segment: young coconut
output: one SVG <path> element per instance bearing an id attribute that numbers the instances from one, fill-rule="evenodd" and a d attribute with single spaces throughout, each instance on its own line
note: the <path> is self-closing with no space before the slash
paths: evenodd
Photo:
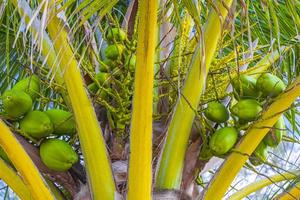
<path id="1" fill-rule="evenodd" d="M 267 146 L 263 143 L 265 142 L 261 142 L 257 147 L 253 153 L 249 158 L 249 161 L 255 166 L 261 165 L 262 164 L 267 161 L 268 152 L 267 151 Z"/>
<path id="2" fill-rule="evenodd" d="M 234 146 L 237 141 L 238 137 L 238 131 L 233 127 L 225 127 L 218 130 L 214 133 L 210 139 L 209 144 L 209 146 L 212 151 L 215 155 L 221 155 L 225 154 Z"/>
<path id="3" fill-rule="evenodd" d="M 125 41 L 126 39 L 126 34 L 122 29 L 118 28 L 110 28 L 112 29 L 108 29 L 106 35 L 106 39 L 110 42 L 114 42 L 114 40 L 117 42 Z"/>
<path id="4" fill-rule="evenodd" d="M 106 59 L 101 62 L 100 63 L 100 67 L 99 65 L 100 69 L 99 67 L 100 72 L 106 73 L 110 71 L 109 70 L 110 68 L 114 68 L 113 61 L 109 60 L 110 59 Z"/>
<path id="5" fill-rule="evenodd" d="M 253 121 L 258 118 L 259 115 L 262 110 L 262 108 L 261 106 L 256 100 L 252 99 L 244 99 L 237 102 L 231 109 L 232 114 L 236 116 L 241 120 L 244 122 L 248 122 Z"/>
<path id="6" fill-rule="evenodd" d="M 241 75 L 233 79 L 232 84 L 233 87 L 235 91 L 236 91 L 240 98 L 256 98 L 259 96 L 259 92 L 256 87 L 256 79 L 252 77 L 247 75 L 241 74 Z"/>
<path id="7" fill-rule="evenodd" d="M 281 116 L 274 126 L 267 134 L 264 138 L 263 141 L 267 146 L 273 147 L 277 147 L 281 141 L 286 128 L 285 125 L 284 121 L 283 116 Z"/>
<path id="8" fill-rule="evenodd" d="M 98 81 L 100 85 L 107 85 L 108 83 L 108 81 L 107 81 L 109 78 L 110 74 L 101 72 L 100 72 L 98 73 L 97 73 L 95 77 L 97 81 Z"/>
<path id="9" fill-rule="evenodd" d="M 105 54 L 106 58 L 113 60 L 115 60 L 120 59 L 122 54 L 124 50 L 124 46 L 121 44 L 111 44 L 113 45 L 109 45 L 105 50 Z"/>
<path id="10" fill-rule="evenodd" d="M 108 86 L 109 84 L 109 83 L 108 79 L 110 75 L 107 73 L 106 73 L 101 72 L 97 73 L 95 77 L 101 86 Z M 91 93 L 96 94 L 99 89 L 98 85 L 94 82 L 88 85 L 88 89 Z M 103 90 L 100 91 L 100 96 L 101 98 L 105 98 L 107 95 L 107 93 Z"/>
<path id="11" fill-rule="evenodd" d="M 210 120 L 214 122 L 221 123 L 222 123 L 226 122 L 229 118 L 229 113 L 225 106 L 222 104 L 218 102 L 211 102 L 209 103 L 208 103 L 207 107 L 204 112 L 205 117 Z"/>
<path id="12" fill-rule="evenodd" d="M 257 80 L 256 86 L 262 93 L 264 97 L 272 97 L 272 98 L 276 97 L 280 94 L 285 90 L 286 86 L 282 80 L 276 76 L 270 73 L 265 73 L 261 75 L 260 76 Z"/>
<path id="13" fill-rule="evenodd" d="M 106 59 L 102 62 L 107 66 L 101 65 L 100 66 L 100 72 L 102 72 L 106 73 L 111 71 L 116 68 L 116 66 L 120 65 L 114 60 Z"/>
<path id="14" fill-rule="evenodd" d="M 200 151 L 199 158 L 201 160 L 209 160 L 212 156 L 213 158 L 213 153 L 211 149 L 210 150 L 209 145 L 205 144 L 206 145 L 203 145 Z"/>
<path id="15" fill-rule="evenodd" d="M 38 76 L 34 75 L 31 76 L 23 79 L 22 79 L 16 83 L 12 89 L 13 90 L 23 91 L 27 93 L 31 96 L 32 100 L 34 100 L 38 97 L 40 90 L 40 80 Z"/>
<path id="16" fill-rule="evenodd" d="M 43 163 L 50 169 L 57 171 L 66 171 L 72 167 L 72 165 L 78 161 L 78 156 L 71 146 L 67 142 L 57 139 L 48 139 L 44 141 L 43 141 L 40 147 L 40 156 Z"/>
<path id="17" fill-rule="evenodd" d="M 2 101 L 3 107 L 6 117 L 11 118 L 9 119 L 14 119 L 18 118 L 22 116 L 31 110 L 32 106 L 32 100 L 30 96 L 26 93 L 24 91 L 20 91 L 16 90 L 17 91 L 11 90 L 6 90 L 2 97 Z"/>
<path id="18" fill-rule="evenodd" d="M 87 87 L 89 91 L 93 94 L 96 94 L 99 88 L 96 83 L 92 82 L 94 83 L 89 84 Z"/>
<path id="19" fill-rule="evenodd" d="M 48 115 L 43 112 L 39 111 L 31 111 L 20 121 L 20 125 L 21 133 L 25 135 L 27 135 L 35 139 L 41 139 L 45 137 L 51 135 L 49 134 L 53 133 L 53 125 Z"/>
<path id="20" fill-rule="evenodd" d="M 132 55 L 127 56 L 125 60 L 125 67 L 131 71 L 134 71 L 135 70 L 136 62 L 136 57 L 133 53 Z"/>
<path id="21" fill-rule="evenodd" d="M 71 112 L 66 111 L 58 109 L 53 109 L 45 111 L 45 113 L 50 119 L 53 125 L 54 130 L 53 133 L 60 136 L 61 135 L 74 135 L 74 134 L 76 131 L 76 125 L 75 121 Z"/>
<path id="22" fill-rule="evenodd" d="M 108 95 L 108 93 L 103 89 L 101 89 L 101 91 L 96 83 L 92 83 L 88 85 L 88 89 L 91 94 L 95 95 L 100 98 L 103 99 L 107 99 Z M 109 88 L 108 90 L 110 90 Z"/>

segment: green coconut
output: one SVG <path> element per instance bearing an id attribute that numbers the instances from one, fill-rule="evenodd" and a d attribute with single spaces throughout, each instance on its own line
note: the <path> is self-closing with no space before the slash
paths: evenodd
<path id="1" fill-rule="evenodd" d="M 136 57 L 133 53 L 132 55 L 127 56 L 125 60 L 125 68 L 126 66 L 129 70 L 133 71 L 135 70 L 136 62 Z"/>
<path id="2" fill-rule="evenodd" d="M 96 83 L 92 83 L 88 85 L 88 88 L 89 92 L 93 93 L 91 94 L 96 94 L 96 92 L 97 92 L 99 88 Z"/>
<path id="3" fill-rule="evenodd" d="M 53 125 L 50 119 L 46 113 L 41 111 L 30 111 L 20 122 L 20 127 L 21 133 L 22 133 L 36 139 L 40 139 L 48 136 L 53 133 Z"/>
<path id="4" fill-rule="evenodd" d="M 72 165 L 78 161 L 78 156 L 71 146 L 67 142 L 57 139 L 48 139 L 44 141 L 43 142 L 40 147 L 40 156 L 43 163 L 50 169 L 57 171 L 66 171 L 72 167 Z"/>
<path id="5" fill-rule="evenodd" d="M 118 28 L 110 28 L 112 29 L 108 29 L 106 35 L 106 39 L 110 42 L 114 42 L 114 40 L 117 42 L 125 41 L 126 39 L 126 34 L 122 29 Z"/>
<path id="6" fill-rule="evenodd" d="M 221 123 L 226 122 L 229 118 L 229 113 L 226 107 L 222 104 L 218 102 L 211 102 L 209 103 L 208 103 L 207 107 L 204 112 L 206 118 L 214 122 Z"/>
<path id="7" fill-rule="evenodd" d="M 119 65 L 116 61 L 115 63 L 115 60 L 106 59 L 102 62 L 107 66 L 101 65 L 100 66 L 100 71 L 106 73 L 113 70 L 114 69 Z"/>
<path id="8" fill-rule="evenodd" d="M 108 59 L 104 59 L 106 60 L 102 60 L 104 61 L 100 63 L 100 72 L 102 72 L 106 73 L 110 71 L 109 69 L 113 69 L 114 67 L 113 61 Z"/>
<path id="9" fill-rule="evenodd" d="M 110 75 L 108 73 L 100 72 L 96 74 L 95 78 L 99 83 L 102 86 L 107 86 L 109 85 L 109 81 L 108 80 Z M 96 82 L 94 82 L 88 85 L 88 89 L 91 93 L 96 94 L 99 89 L 99 88 Z M 106 94 L 103 90 L 104 93 L 102 94 L 105 96 L 107 96 L 103 94 L 105 93 Z"/>
<path id="10" fill-rule="evenodd" d="M 252 164 L 256 166 L 260 165 L 267 161 L 268 151 L 267 153 L 267 148 L 266 144 L 263 143 L 265 142 L 261 142 L 257 147 L 253 153 L 250 157 L 249 160 L 251 163 Z"/>
<path id="11" fill-rule="evenodd" d="M 213 156 L 213 152 L 212 151 L 209 147 L 209 145 L 205 145 L 203 146 L 202 147 L 199 155 L 199 159 L 202 160 L 208 160 Z"/>
<path id="12" fill-rule="evenodd" d="M 244 122 L 248 122 L 253 121 L 258 118 L 259 115 L 262 110 L 260 103 L 253 99 L 243 99 L 239 101 L 231 108 L 231 113 L 236 116 L 242 121 Z"/>
<path id="13" fill-rule="evenodd" d="M 106 84 L 107 86 L 108 81 L 107 81 L 109 78 L 110 74 L 102 72 L 98 72 L 100 73 L 97 73 L 95 77 L 97 81 L 98 81 L 100 85 L 102 85 Z"/>
<path id="14" fill-rule="evenodd" d="M 73 135 L 76 131 L 76 124 L 72 113 L 70 112 L 58 109 L 53 109 L 45 111 L 45 114 L 47 114 L 51 121 L 54 129 L 53 134 L 60 135 Z"/>
<path id="15" fill-rule="evenodd" d="M 32 100 L 34 100 L 38 97 L 40 90 L 40 80 L 38 76 L 34 75 L 32 75 L 32 76 L 24 78 L 19 81 L 13 86 L 12 90 L 16 90 L 23 91 L 27 93 L 31 96 Z"/>
<path id="16" fill-rule="evenodd" d="M 105 50 L 105 54 L 106 58 L 113 60 L 115 60 L 120 59 L 122 54 L 124 50 L 124 46 L 121 44 L 111 44 L 113 45 L 109 45 Z"/>
<path id="17" fill-rule="evenodd" d="M 106 91 L 102 89 L 103 90 L 100 90 L 96 83 L 92 83 L 88 85 L 88 89 L 91 94 L 96 95 L 102 99 L 107 99 L 108 94 L 107 93 Z"/>
<path id="18" fill-rule="evenodd" d="M 4 111 L 6 116 L 11 119 L 15 119 L 20 117 L 22 116 L 31 110 L 32 106 L 32 100 L 30 96 L 26 93 L 24 91 L 12 90 L 6 90 L 2 97 L 2 102 Z"/>
<path id="19" fill-rule="evenodd" d="M 270 73 L 265 73 L 261 75 L 260 76 L 257 80 L 256 86 L 262 93 L 264 97 L 272 97 L 272 98 L 276 97 L 284 91 L 286 87 L 285 83 L 278 77 Z"/>
<path id="20" fill-rule="evenodd" d="M 215 155 L 221 155 L 225 154 L 234 146 L 237 141 L 238 137 L 238 131 L 233 127 L 225 127 L 216 131 L 211 137 L 209 142 L 209 146 L 212 151 Z"/>
<path id="21" fill-rule="evenodd" d="M 236 92 L 240 98 L 256 98 L 259 96 L 259 92 L 256 87 L 256 79 L 250 76 L 242 74 L 242 75 L 239 76 L 233 79 L 232 84 L 233 87 Z"/>
<path id="22" fill-rule="evenodd" d="M 286 127 L 284 121 L 283 117 L 281 116 L 274 126 L 267 134 L 264 138 L 263 141 L 267 146 L 273 147 L 277 147 L 282 140 L 282 138 L 285 132 Z"/>

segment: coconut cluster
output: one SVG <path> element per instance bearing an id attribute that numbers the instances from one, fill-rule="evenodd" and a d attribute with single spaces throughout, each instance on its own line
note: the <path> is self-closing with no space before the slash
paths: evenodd
<path id="1" fill-rule="evenodd" d="M 214 132 L 209 139 L 208 148 L 202 149 L 199 157 L 209 159 L 212 155 L 221 156 L 226 155 L 235 145 L 239 139 L 240 131 L 248 127 L 248 124 L 258 119 L 265 106 L 274 98 L 281 94 L 286 88 L 286 86 L 282 80 L 276 76 L 270 73 L 263 73 L 256 79 L 249 75 L 242 74 L 233 79 L 231 83 L 233 87 L 233 93 L 235 98 L 231 102 L 232 106 L 228 109 L 221 103 L 216 101 L 208 103 L 204 113 L 205 117 L 211 121 L 220 124 L 225 123 L 225 125 Z M 250 162 L 254 165 L 259 165 L 267 161 L 267 147 L 276 148 L 281 141 L 285 130 L 285 125 L 283 116 L 280 116 L 280 118 L 271 130 L 267 134 L 250 157 Z M 227 122 L 231 115 L 234 126 L 227 126 Z"/>
<path id="2" fill-rule="evenodd" d="M 136 42 L 133 40 L 130 42 L 125 31 L 116 27 L 114 28 L 109 28 L 104 35 L 107 45 L 103 50 L 105 52 L 102 54 L 103 60 L 100 61 L 100 65 L 99 72 L 92 75 L 91 78 L 94 81 L 88 85 L 88 89 L 95 102 L 107 108 L 108 114 L 110 119 L 110 127 L 120 135 L 124 135 L 126 127 L 129 125 L 131 116 L 131 104 L 133 83 L 136 61 L 136 57 L 135 53 L 136 49 Z"/>
<path id="3" fill-rule="evenodd" d="M 65 135 L 73 136 L 76 132 L 76 125 L 71 112 L 58 109 L 50 109 L 46 111 L 32 110 L 33 104 L 40 92 L 40 79 L 35 74 L 19 81 L 9 90 L 5 91 L 2 96 L 3 116 L 9 120 L 18 121 L 20 133 L 22 135 L 28 139 L 40 143 L 41 141 L 40 150 L 40 155 L 43 162 L 48 168 L 59 171 L 67 171 L 72 165 L 78 161 L 78 155 L 68 143 L 59 139 L 49 138 L 49 136 L 55 136 L 57 137 Z M 5 154 L 2 149 L 0 156 Z"/>

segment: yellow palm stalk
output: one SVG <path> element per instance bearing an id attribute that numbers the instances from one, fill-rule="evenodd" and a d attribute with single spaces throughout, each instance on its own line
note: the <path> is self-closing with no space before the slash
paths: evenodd
<path id="1" fill-rule="evenodd" d="M 300 198 L 300 185 L 299 183 L 297 184 L 289 190 L 284 192 L 276 197 L 275 199 L 278 200 L 283 200 L 298 199 Z"/>
<path id="2" fill-rule="evenodd" d="M 8 157 L 15 167 L 20 174 L 32 197 L 34 199 L 52 200 L 54 197 L 48 187 L 45 181 L 32 161 L 26 152 L 10 130 L 3 121 L 0 120 L 0 130 L 1 134 L 0 141 L 0 145 L 8 156 Z"/>
<path id="3" fill-rule="evenodd" d="M 22 180 L 13 169 L 0 158 L 0 179 L 1 179 L 18 195 L 21 199 L 25 200 L 29 200 L 31 199 L 31 195 L 27 187 Z"/>
<path id="4" fill-rule="evenodd" d="M 243 166 L 249 157 L 270 129 L 276 122 L 282 113 L 286 111 L 300 94 L 300 77 L 296 77 L 298 78 L 287 88 L 285 92 L 278 97 L 266 110 L 262 115 L 260 120 L 256 122 L 246 131 L 245 135 L 237 146 L 235 150 L 231 153 L 215 175 L 204 194 L 204 200 L 217 199 L 221 199 L 237 174 Z"/>
<path id="5" fill-rule="evenodd" d="M 222 25 L 227 15 L 227 9 L 218 0 L 216 5 L 219 9 L 220 13 L 216 13 L 216 11 L 212 10 L 205 27 L 204 40 L 204 48 L 205 52 L 203 55 L 202 50 L 203 45 L 199 45 L 195 53 L 191 63 L 191 67 L 186 79 L 183 89 L 182 94 L 178 100 L 168 130 L 166 140 L 158 167 L 156 181 L 156 187 L 160 188 L 171 189 L 180 187 L 181 177 L 185 154 L 191 129 L 194 119 L 196 110 L 204 87 L 207 74 L 209 70 L 210 64 L 216 50 L 218 42 L 221 36 Z M 223 0 L 223 3 L 229 7 L 231 6 L 233 0 Z M 220 21 L 220 14 L 223 18 L 223 22 Z M 203 56 L 205 56 L 205 63 L 202 62 Z"/>
<path id="6" fill-rule="evenodd" d="M 47 29 L 54 44 L 55 49 L 57 53 L 58 60 L 60 61 L 60 69 L 63 73 L 63 78 L 66 86 L 73 110 L 76 122 L 81 148 L 83 152 L 86 167 L 92 196 L 94 200 L 102 199 L 109 200 L 114 199 L 115 193 L 116 191 L 105 143 L 94 109 L 85 89 L 83 80 L 79 69 L 79 65 L 75 58 L 72 50 L 68 42 L 68 35 L 62 23 L 56 16 L 53 11 L 50 16 L 50 20 L 48 24 Z"/>
<path id="7" fill-rule="evenodd" d="M 279 182 L 294 179 L 298 177 L 299 175 L 299 171 L 294 171 L 292 172 L 288 172 L 280 174 L 278 174 L 265 178 L 253 183 L 248 185 L 240 190 L 229 197 L 229 200 L 238 200 L 242 199 L 246 197 L 250 194 L 259 190 L 266 186 Z M 298 189 L 299 191 L 300 193 L 300 189 Z"/>
<path id="8" fill-rule="evenodd" d="M 135 76 L 133 106 L 130 137 L 130 147 L 131 155 L 130 153 L 128 188 L 128 200 L 151 200 L 152 180 L 152 116 L 153 90 L 154 66 L 156 33 L 157 11 L 157 0 L 140 0 L 139 3 L 138 18 L 139 22 L 138 27 L 137 58 L 137 62 Z"/>

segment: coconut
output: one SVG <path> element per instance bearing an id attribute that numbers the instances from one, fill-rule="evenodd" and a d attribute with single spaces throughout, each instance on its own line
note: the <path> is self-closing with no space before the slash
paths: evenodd
<path id="1" fill-rule="evenodd" d="M 45 114 L 47 114 L 51 121 L 54 129 L 53 134 L 60 135 L 73 135 L 76 131 L 76 125 L 75 121 L 71 112 L 66 111 L 58 109 L 53 109 L 45 111 Z"/>
<path id="2" fill-rule="evenodd" d="M 115 60 L 120 59 L 122 54 L 124 50 L 124 46 L 120 44 L 111 44 L 113 45 L 109 45 L 105 50 L 105 54 L 106 58 L 113 60 Z"/>
<path id="3" fill-rule="evenodd" d="M 256 166 L 260 165 L 267 161 L 268 152 L 267 151 L 267 146 L 263 143 L 265 142 L 261 142 L 257 147 L 251 156 L 250 156 L 249 160 L 251 163 L 252 164 Z"/>
<path id="4" fill-rule="evenodd" d="M 243 75 L 237 76 L 237 77 L 233 79 L 232 84 L 233 87 L 236 92 L 240 98 L 256 98 L 259 96 L 259 92 L 256 87 L 256 79 L 250 76 L 242 74 Z"/>
<path id="5" fill-rule="evenodd" d="M 39 111 L 31 111 L 20 121 L 20 125 L 21 133 L 22 133 L 36 139 L 40 139 L 49 136 L 52 132 L 53 134 L 53 125 L 48 115 L 43 112 Z"/>
<path id="6" fill-rule="evenodd" d="M 276 76 L 270 73 L 265 73 L 261 75 L 260 76 L 257 80 L 256 86 L 262 93 L 264 97 L 272 97 L 272 98 L 276 97 L 280 94 L 285 90 L 286 86 L 282 80 Z"/>
<path id="7" fill-rule="evenodd" d="M 285 125 L 283 117 L 281 116 L 274 126 L 267 134 L 264 138 L 263 141 L 267 146 L 274 147 L 278 146 L 281 141 L 286 128 Z"/>
<path id="8" fill-rule="evenodd" d="M 204 113 L 206 118 L 214 122 L 221 123 L 226 122 L 229 118 L 229 113 L 225 106 L 222 104 L 218 102 L 210 102 L 209 104 L 208 102 L 207 108 L 206 108 Z"/>
<path id="9" fill-rule="evenodd" d="M 40 156 L 43 163 L 50 169 L 57 171 L 66 171 L 72 167 L 72 165 L 78 161 L 78 156 L 71 146 L 67 142 L 57 139 L 48 139 L 44 141 L 43 142 L 40 147 Z"/>
<path id="10" fill-rule="evenodd" d="M 261 105 L 255 100 L 253 99 L 244 99 L 237 102 L 231 109 L 231 113 L 236 116 L 241 120 L 244 122 L 255 121 L 253 120 L 257 119 L 262 109 Z"/>
<path id="11" fill-rule="evenodd" d="M 136 62 L 136 57 L 133 53 L 132 55 L 127 56 L 125 60 L 125 67 L 131 71 L 134 71 L 135 70 Z"/>
<path id="12" fill-rule="evenodd" d="M 237 141 L 238 137 L 238 131 L 233 127 L 225 127 L 218 130 L 214 133 L 210 139 L 209 144 L 209 146 L 212 151 L 215 155 L 221 155 L 226 153 L 234 146 Z"/>
<path id="13" fill-rule="evenodd" d="M 32 100 L 30 96 L 26 93 L 24 91 L 12 90 L 8 90 L 3 94 L 2 98 L 2 102 L 4 111 L 6 116 L 11 119 L 15 119 L 20 117 L 22 116 L 31 110 L 32 106 Z"/>
<path id="14" fill-rule="evenodd" d="M 27 93 L 31 96 L 32 100 L 34 100 L 38 97 L 40 90 L 40 79 L 36 75 L 32 75 L 32 76 L 22 79 L 16 83 L 12 89 L 12 90 L 16 90 L 23 91 Z"/>
<path id="15" fill-rule="evenodd" d="M 112 29 L 108 29 L 106 35 L 106 39 L 110 42 L 114 42 L 114 40 L 117 42 L 125 41 L 126 39 L 126 34 L 122 29 L 118 28 L 110 28 Z"/>

